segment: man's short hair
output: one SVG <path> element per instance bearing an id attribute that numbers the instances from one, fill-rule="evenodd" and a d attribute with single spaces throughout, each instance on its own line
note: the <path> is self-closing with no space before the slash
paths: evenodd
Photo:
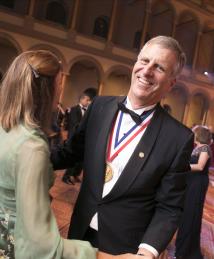
<path id="1" fill-rule="evenodd" d="M 91 87 L 86 89 L 85 89 L 82 95 L 87 96 L 92 100 L 93 100 L 96 95 L 97 97 L 98 92 L 96 88 Z"/>
<path id="2" fill-rule="evenodd" d="M 142 47 L 144 48 L 150 45 L 155 44 L 159 45 L 164 48 L 174 51 L 175 55 L 176 55 L 177 63 L 173 70 L 173 76 L 176 76 L 180 74 L 186 62 L 186 56 L 182 48 L 178 42 L 178 41 L 171 37 L 167 36 L 158 36 L 156 37 L 155 37 L 146 42 L 144 46 Z"/>

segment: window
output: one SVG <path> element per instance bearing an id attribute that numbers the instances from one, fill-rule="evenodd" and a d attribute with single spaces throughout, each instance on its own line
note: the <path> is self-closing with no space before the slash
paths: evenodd
<path id="1" fill-rule="evenodd" d="M 104 38 L 107 38 L 109 26 L 109 18 L 106 16 L 100 16 L 96 18 L 95 21 L 94 25 L 93 34 Z"/>
<path id="2" fill-rule="evenodd" d="M 137 31 L 136 31 L 133 44 L 133 48 L 138 49 L 140 49 L 141 44 L 141 40 L 142 32 L 141 30 Z"/>
<path id="3" fill-rule="evenodd" d="M 5 7 L 13 9 L 14 7 L 14 2 L 16 1 L 12 0 L 0 0 L 0 5 Z"/>
<path id="4" fill-rule="evenodd" d="M 3 78 L 3 74 L 1 72 L 0 70 L 0 85 Z"/>
<path id="5" fill-rule="evenodd" d="M 48 4 L 46 12 L 46 19 L 54 22 L 57 23 L 64 25 L 66 25 L 66 21 L 67 19 L 65 10 L 64 6 L 61 3 L 54 1 Z"/>

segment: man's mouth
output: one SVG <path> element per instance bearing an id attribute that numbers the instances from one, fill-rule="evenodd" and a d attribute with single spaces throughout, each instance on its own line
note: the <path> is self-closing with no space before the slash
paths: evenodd
<path id="1" fill-rule="evenodd" d="M 137 76 L 137 78 L 138 82 L 142 85 L 144 85 L 148 86 L 153 84 L 153 82 L 144 78 L 143 78 L 139 76 Z"/>

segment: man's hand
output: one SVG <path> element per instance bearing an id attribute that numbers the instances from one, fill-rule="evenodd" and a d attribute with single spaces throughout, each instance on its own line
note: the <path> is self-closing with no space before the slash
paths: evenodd
<path id="1" fill-rule="evenodd" d="M 123 254 L 115 256 L 114 258 L 117 259 L 153 259 L 155 258 L 153 254 L 152 255 L 140 254 L 142 255 L 137 254 L 133 254 L 127 253 L 128 254 Z"/>
<path id="2" fill-rule="evenodd" d="M 107 254 L 103 252 L 99 252 L 98 255 L 98 259 L 155 259 L 154 253 L 153 255 L 151 252 L 144 248 L 140 248 L 137 253 L 138 254 L 125 253 L 127 254 L 113 255 Z"/>

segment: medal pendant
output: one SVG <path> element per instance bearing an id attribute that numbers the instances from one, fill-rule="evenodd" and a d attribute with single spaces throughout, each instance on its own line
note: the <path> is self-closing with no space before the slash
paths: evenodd
<path id="1" fill-rule="evenodd" d="M 105 178 L 105 183 L 110 181 L 113 177 L 113 170 L 109 163 L 106 163 Z"/>

